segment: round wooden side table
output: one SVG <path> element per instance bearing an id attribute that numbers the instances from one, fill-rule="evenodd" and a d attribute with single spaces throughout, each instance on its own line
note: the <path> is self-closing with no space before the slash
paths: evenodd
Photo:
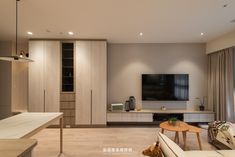
<path id="1" fill-rule="evenodd" d="M 187 123 L 181 121 L 177 121 L 177 123 L 174 127 L 174 125 L 171 125 L 167 122 L 169 121 L 164 121 L 166 122 L 162 122 L 160 125 L 161 130 L 162 128 L 161 132 L 164 133 L 164 130 L 171 131 L 175 132 L 175 135 L 174 142 L 179 143 L 179 132 L 182 132 L 183 137 L 184 149 L 186 148 L 186 133 L 189 129 L 189 127 Z"/>

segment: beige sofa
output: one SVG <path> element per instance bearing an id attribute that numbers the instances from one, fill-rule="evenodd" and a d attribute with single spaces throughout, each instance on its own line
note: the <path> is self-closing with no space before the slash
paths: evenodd
<path id="1" fill-rule="evenodd" d="M 160 145 L 164 155 L 164 157 L 235 157 L 235 150 L 224 150 L 206 151 L 183 151 L 179 146 L 166 136 L 163 134 L 159 132 L 158 134 Z"/>

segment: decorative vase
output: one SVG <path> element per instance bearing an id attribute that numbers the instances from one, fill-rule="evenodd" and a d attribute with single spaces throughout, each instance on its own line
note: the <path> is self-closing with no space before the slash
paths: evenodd
<path id="1" fill-rule="evenodd" d="M 129 109 L 131 110 L 135 110 L 136 102 L 136 100 L 134 96 L 130 96 L 129 99 Z"/>
<path id="2" fill-rule="evenodd" d="M 125 111 L 128 112 L 130 111 L 130 103 L 128 99 L 125 103 Z"/>
<path id="3" fill-rule="evenodd" d="M 200 111 L 204 111 L 205 109 L 206 108 L 202 105 L 200 105 L 199 108 Z"/>

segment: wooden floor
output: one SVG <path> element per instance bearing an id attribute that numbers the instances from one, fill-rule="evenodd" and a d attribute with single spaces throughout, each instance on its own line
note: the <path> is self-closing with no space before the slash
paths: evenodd
<path id="1" fill-rule="evenodd" d="M 86 128 L 68 129 L 64 129 L 64 153 L 59 156 L 59 129 L 45 129 L 40 132 L 31 138 L 38 139 L 38 144 L 35 148 L 33 153 L 33 157 L 91 157 L 104 157 L 108 156 L 123 157 L 144 157 L 141 153 L 143 149 L 157 140 L 157 132 L 161 130 L 159 128 L 149 127 L 118 127 L 113 128 Z M 191 133 L 187 135 L 187 150 L 199 150 L 196 135 Z M 201 133 L 201 138 L 203 150 L 212 150 L 216 148 L 207 143 L 207 131 L 205 130 Z M 174 134 L 166 131 L 166 135 L 173 140 Z M 180 134 L 180 145 L 182 145 L 182 134 Z"/>

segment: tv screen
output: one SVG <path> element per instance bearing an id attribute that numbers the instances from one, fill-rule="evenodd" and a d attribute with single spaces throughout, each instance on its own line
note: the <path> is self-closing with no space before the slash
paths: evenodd
<path id="1" fill-rule="evenodd" d="M 187 101 L 189 98 L 189 75 L 187 74 L 143 74 L 142 77 L 142 100 L 147 101 Z"/>

